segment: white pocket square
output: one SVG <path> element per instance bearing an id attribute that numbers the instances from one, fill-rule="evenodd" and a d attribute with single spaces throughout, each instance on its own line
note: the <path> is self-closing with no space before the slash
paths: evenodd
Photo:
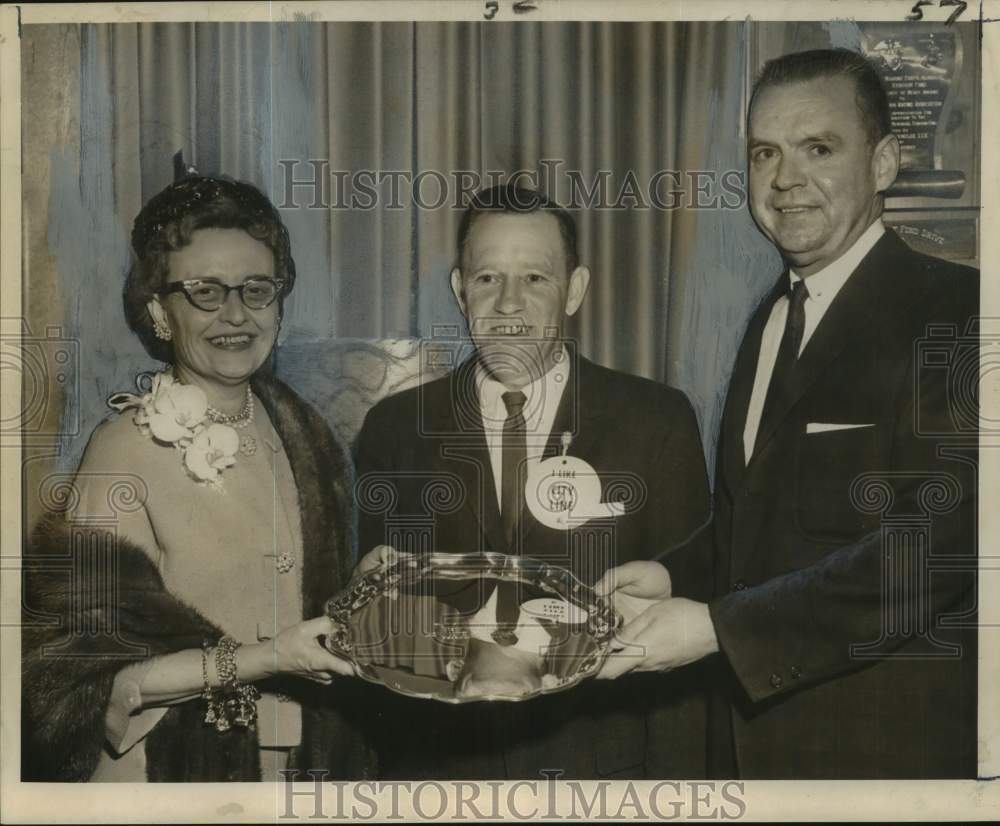
<path id="1" fill-rule="evenodd" d="M 811 422 L 806 424 L 806 433 L 810 434 L 834 431 L 874 427 L 874 423 L 840 423 L 818 422 Z"/>

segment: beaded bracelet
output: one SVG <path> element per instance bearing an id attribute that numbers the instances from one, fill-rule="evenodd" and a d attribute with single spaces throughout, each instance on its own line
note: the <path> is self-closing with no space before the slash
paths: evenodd
<path id="1" fill-rule="evenodd" d="M 235 691 L 238 685 L 235 654 L 242 643 L 225 634 L 219 641 L 216 648 L 215 659 L 216 670 L 222 687 L 230 692 Z"/>
<path id="2" fill-rule="evenodd" d="M 218 704 L 216 693 L 210 685 L 208 674 L 208 662 L 210 654 L 214 648 L 207 640 L 203 642 L 201 654 L 202 658 L 203 688 L 202 697 L 206 702 L 206 713 L 204 719 L 205 724 L 216 724 L 218 717 Z"/>
<path id="3" fill-rule="evenodd" d="M 210 647 L 207 643 L 203 646 L 202 657 L 204 687 L 203 696 L 206 701 L 207 708 L 204 720 L 205 724 L 213 724 L 218 732 L 225 732 L 234 726 L 255 730 L 257 714 L 256 703 L 261 694 L 253 684 L 241 682 L 238 678 L 235 654 L 241 643 L 228 635 L 222 637 L 214 648 L 214 656 L 217 673 L 221 684 L 218 690 L 209 687 L 207 666 Z"/>

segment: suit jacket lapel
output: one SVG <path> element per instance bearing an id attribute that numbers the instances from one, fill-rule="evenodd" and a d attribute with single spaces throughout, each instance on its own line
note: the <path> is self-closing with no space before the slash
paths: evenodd
<path id="1" fill-rule="evenodd" d="M 721 457 L 724 480 L 731 490 L 737 489 L 747 468 L 743 435 L 755 379 L 763 332 L 775 304 L 785 292 L 788 275 L 786 271 L 752 317 L 737 355 L 727 396 L 722 421 L 722 434 Z"/>
<path id="2" fill-rule="evenodd" d="M 863 260 L 836 296 L 813 335 L 803 350 L 793 373 L 787 394 L 766 427 L 758 433 L 753 458 L 757 457 L 763 448 L 774 436 L 782 422 L 810 387 L 823 373 L 825 369 L 849 344 L 856 345 L 862 340 L 877 334 L 879 326 L 874 321 L 875 312 L 884 312 L 884 308 L 903 304 L 906 295 L 898 295 L 890 275 L 899 265 L 899 257 L 909 249 L 893 232 L 887 231 Z"/>
<path id="3" fill-rule="evenodd" d="M 604 409 L 604 397 L 593 386 L 595 371 L 592 364 L 581 356 L 572 360 L 569 377 L 558 406 L 542 457 L 545 460 L 562 454 L 562 433 L 569 432 L 573 438 L 566 455 L 576 456 L 587 461 L 594 443 L 603 435 L 599 422 Z M 537 522 L 527 510 L 522 516 L 522 538 L 526 540 L 536 528 Z"/>
<path id="4" fill-rule="evenodd" d="M 458 459 L 459 471 L 468 492 L 467 504 L 480 524 L 483 533 L 487 538 L 491 551 L 506 552 L 507 548 L 501 528 L 500 517 L 491 462 L 483 428 L 480 420 L 476 429 L 474 440 L 453 454 L 453 458 Z M 478 491 L 478 496 L 474 495 L 474 491 Z"/>
<path id="5" fill-rule="evenodd" d="M 603 399 L 599 393 L 595 396 L 592 388 L 594 372 L 592 363 L 580 356 L 573 362 L 575 369 L 571 367 L 566 387 L 562 395 L 543 454 L 543 460 L 562 454 L 562 433 L 569 432 L 573 438 L 567 454 L 585 457 L 594 441 L 600 434 L 590 424 L 601 416 L 603 409 Z"/>
<path id="6" fill-rule="evenodd" d="M 475 380 L 476 360 L 473 356 L 464 362 L 451 374 L 447 404 L 434 406 L 438 415 L 432 431 L 439 436 L 440 461 L 448 470 L 457 474 L 463 483 L 465 492 L 465 505 L 487 539 L 492 550 L 505 551 L 502 536 L 491 463 L 483 426 Z M 469 553 L 480 549 L 468 548 Z M 434 411 L 428 411 L 429 415 L 434 415 Z"/>

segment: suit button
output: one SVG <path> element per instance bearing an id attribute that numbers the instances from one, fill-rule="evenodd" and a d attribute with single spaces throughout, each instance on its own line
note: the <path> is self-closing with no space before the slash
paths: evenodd
<path id="1" fill-rule="evenodd" d="M 795 679 L 801 678 L 801 669 L 797 666 L 793 665 L 790 669 L 791 676 Z"/>
<path id="2" fill-rule="evenodd" d="M 777 674 L 772 674 L 770 678 L 770 683 L 772 687 L 776 689 L 780 688 L 783 684 L 783 680 L 781 676 Z"/>
<path id="3" fill-rule="evenodd" d="M 748 587 L 746 582 L 744 580 L 740 579 L 733 584 L 732 589 L 735 592 L 744 590 Z"/>

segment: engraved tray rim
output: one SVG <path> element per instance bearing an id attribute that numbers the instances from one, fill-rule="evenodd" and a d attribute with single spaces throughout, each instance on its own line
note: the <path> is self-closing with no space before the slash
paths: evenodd
<path id="1" fill-rule="evenodd" d="M 565 567 L 530 556 L 505 554 L 491 551 L 460 553 L 433 551 L 425 553 L 404 555 L 390 564 L 354 577 L 325 603 L 325 614 L 336 622 L 341 630 L 328 636 L 324 643 L 328 651 L 349 661 L 358 677 L 397 694 L 455 705 L 483 701 L 522 702 L 547 694 L 557 693 L 574 687 L 597 672 L 609 654 L 611 641 L 624 620 L 607 599 L 597 596 L 591 588 Z M 595 651 L 589 655 L 573 678 L 520 695 L 488 694 L 469 696 L 446 696 L 390 685 L 370 673 L 352 657 L 348 627 L 350 615 L 398 585 L 406 572 L 416 576 L 423 576 L 432 571 L 450 571 L 459 574 L 489 576 L 495 579 L 520 580 L 555 594 L 586 611 L 588 630 L 596 644 Z"/>

